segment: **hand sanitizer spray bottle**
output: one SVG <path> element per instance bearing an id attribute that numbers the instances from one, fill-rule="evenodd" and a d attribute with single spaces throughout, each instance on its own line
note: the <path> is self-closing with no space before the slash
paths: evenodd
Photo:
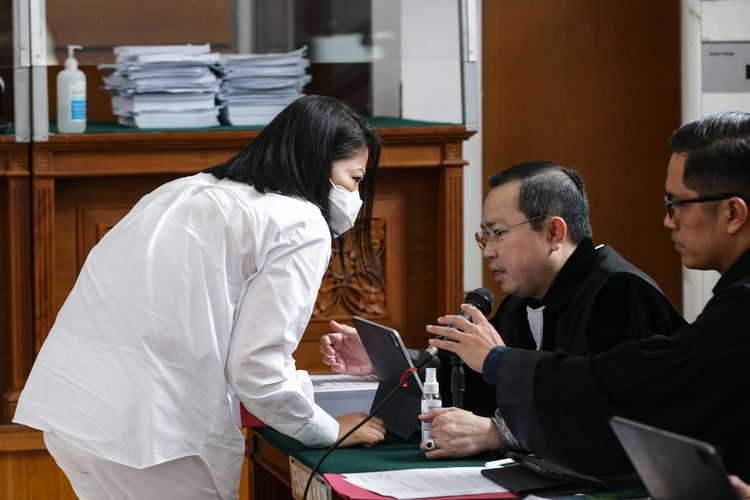
<path id="1" fill-rule="evenodd" d="M 426 368 L 425 374 L 426 378 L 423 387 L 423 393 L 421 401 L 421 414 L 429 413 L 432 409 L 442 407 L 442 402 L 439 390 L 439 384 L 436 378 L 436 368 Z M 421 421 L 421 437 L 423 443 L 431 440 L 431 422 L 427 421 Z"/>
<path id="2" fill-rule="evenodd" d="M 78 69 L 78 63 L 74 56 L 74 50 L 83 48 L 77 45 L 68 45 L 68 57 L 65 62 L 65 69 L 58 74 L 57 79 L 57 123 L 60 133 L 82 133 L 86 127 L 86 81 L 84 73 Z"/>

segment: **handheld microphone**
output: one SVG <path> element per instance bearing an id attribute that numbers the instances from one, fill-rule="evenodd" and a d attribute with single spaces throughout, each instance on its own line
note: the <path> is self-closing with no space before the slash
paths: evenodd
<path id="1" fill-rule="evenodd" d="M 478 288 L 467 293 L 464 302 L 475 307 L 486 316 L 490 314 L 494 306 L 494 294 L 488 288 Z M 471 323 L 472 320 L 470 315 L 464 311 L 459 309 L 459 310 L 456 314 L 470 321 Z M 426 351 L 433 357 L 437 354 L 438 348 L 434 346 L 429 346 Z M 436 337 L 441 340 L 447 340 L 447 338 L 440 336 Z"/>

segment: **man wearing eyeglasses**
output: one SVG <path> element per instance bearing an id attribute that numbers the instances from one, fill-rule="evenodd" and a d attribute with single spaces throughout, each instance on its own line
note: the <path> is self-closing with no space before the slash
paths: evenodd
<path id="1" fill-rule="evenodd" d="M 746 397 L 750 381 L 750 201 L 750 113 L 731 112 L 714 115 L 682 125 L 671 137 L 672 155 L 667 169 L 664 223 L 686 268 L 719 271 L 722 276 L 714 288 L 714 294 L 695 321 L 668 337 L 662 335 L 626 342 L 598 355 L 576 357 L 561 351 L 545 353 L 506 347 L 494 327 L 475 307 L 463 306 L 473 319 L 473 324 L 454 314 L 437 319 L 440 325 L 426 327 L 428 331 L 454 341 L 429 340 L 431 344 L 458 354 L 472 369 L 482 372 L 485 380 L 496 385 L 498 409 L 520 446 L 554 462 L 590 474 L 617 474 L 631 468 L 607 422 L 612 415 L 619 415 L 713 443 L 719 449 L 729 472 L 750 480 L 750 398 Z M 441 326 L 454 323 L 461 331 Z"/>
<path id="2" fill-rule="evenodd" d="M 490 190 L 484 202 L 482 228 L 475 237 L 494 277 L 507 295 L 491 321 L 507 345 L 532 350 L 561 350 L 578 355 L 605 351 L 622 342 L 654 334 L 670 335 L 685 322 L 650 278 L 625 260 L 609 246 L 593 246 L 588 201 L 583 180 L 577 171 L 553 163 L 537 161 L 518 164 L 490 177 Z M 450 407 L 435 410 L 421 417 L 432 420 L 433 443 L 423 445 L 429 458 L 472 455 L 483 451 L 519 449 L 501 416 L 495 415 L 495 387 L 484 382 L 479 374 L 467 370 L 464 406 L 468 411 Z M 372 369 L 354 329 L 334 324 L 338 332 L 321 338 L 321 349 L 325 362 L 336 371 L 346 373 L 369 373 Z M 441 363 L 444 399 L 450 398 L 450 361 Z"/>

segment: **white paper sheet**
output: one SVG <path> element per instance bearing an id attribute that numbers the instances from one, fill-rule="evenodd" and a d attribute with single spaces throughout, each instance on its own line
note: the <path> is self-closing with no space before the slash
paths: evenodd
<path id="1" fill-rule="evenodd" d="M 482 467 L 455 467 L 453 468 L 429 468 L 363 473 L 344 474 L 343 477 L 352 484 L 384 496 L 391 496 L 401 499 L 411 499 L 458 495 L 489 493 L 501 493 L 509 491 L 481 475 Z"/>

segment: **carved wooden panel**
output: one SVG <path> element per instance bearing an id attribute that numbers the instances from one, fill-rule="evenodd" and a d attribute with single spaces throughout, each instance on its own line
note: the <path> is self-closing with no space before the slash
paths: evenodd
<path id="1" fill-rule="evenodd" d="M 453 143 L 447 143 L 445 147 L 445 161 L 448 162 L 455 163 L 466 164 L 462 157 L 462 143 L 458 142 Z"/>
<path id="2" fill-rule="evenodd" d="M 34 150 L 32 153 L 33 158 L 34 172 L 40 174 L 51 172 L 54 168 L 54 164 L 53 153 L 48 151 L 38 150 Z"/>
<path id="3" fill-rule="evenodd" d="M 346 266 L 351 275 L 348 284 L 342 272 L 337 248 L 335 244 L 329 268 L 324 278 L 312 317 L 296 358 L 301 368 L 322 368 L 319 356 L 315 354 L 320 335 L 329 331 L 328 323 L 332 319 L 349 324 L 352 316 L 357 315 L 373 319 L 403 330 L 406 326 L 406 301 L 404 296 L 407 275 L 406 198 L 404 194 L 377 196 L 373 211 L 372 240 L 383 270 L 383 281 L 370 282 L 365 274 L 349 238 L 345 239 L 344 249 Z M 91 249 L 131 208 L 122 203 L 124 197 L 115 195 L 116 186 L 106 188 L 100 183 L 98 200 L 85 197 L 86 187 L 77 185 L 71 192 L 64 186 L 58 214 L 59 223 L 56 229 L 59 243 L 55 260 L 60 269 L 53 310 L 55 315 L 64 300 Z M 101 199 L 108 196 L 112 201 L 108 204 Z M 116 182 L 121 193 L 123 185 Z M 126 197 L 135 198 L 133 192 Z M 74 250 L 70 240 L 75 240 Z M 70 217 L 75 212 L 75 221 Z"/>
<path id="4" fill-rule="evenodd" d="M 389 196 L 376 199 L 371 227 L 372 241 L 384 275 L 382 279 L 373 280 L 369 279 L 352 244 L 352 239 L 345 234 L 344 251 L 344 261 L 350 276 L 348 283 L 341 267 L 338 245 L 334 244 L 329 268 L 324 278 L 313 314 L 313 320 L 317 322 L 339 319 L 349 320 L 354 314 L 378 320 L 388 319 L 392 321 L 400 321 L 404 302 L 400 300 L 403 284 L 403 271 L 405 267 L 404 213 L 403 209 L 404 201 L 402 197 Z"/>
<path id="5" fill-rule="evenodd" d="M 316 318 L 324 317 L 360 315 L 381 315 L 386 311 L 385 288 L 385 280 L 367 273 L 361 262 L 357 251 L 353 246 L 353 238 L 346 237 L 341 252 L 338 245 L 334 242 L 330 264 L 322 283 L 313 313 Z M 386 227 L 386 221 L 382 219 L 372 219 L 373 245 L 379 249 L 376 256 L 381 266 L 385 265 L 384 259 Z"/>
<path id="6" fill-rule="evenodd" d="M 377 197 L 372 225 L 372 240 L 383 271 L 382 279 L 371 280 L 363 268 L 350 238 L 345 237 L 344 258 L 350 277 L 346 280 L 342 268 L 337 244 L 333 244 L 333 253 L 317 299 L 311 322 L 325 329 L 329 320 L 349 321 L 354 314 L 382 321 L 388 321 L 396 326 L 403 325 L 403 315 L 404 305 L 402 293 L 404 288 L 405 250 L 404 198 L 399 196 Z M 98 203 L 80 203 L 76 208 L 76 268 L 79 272 L 88 254 L 95 244 L 129 211 L 130 207 L 108 207 Z"/>
<path id="7" fill-rule="evenodd" d="M 22 150 L 17 150 L 9 152 L 8 159 L 8 171 L 11 172 L 18 173 L 22 172 L 28 175 L 28 151 L 24 149 Z"/>

